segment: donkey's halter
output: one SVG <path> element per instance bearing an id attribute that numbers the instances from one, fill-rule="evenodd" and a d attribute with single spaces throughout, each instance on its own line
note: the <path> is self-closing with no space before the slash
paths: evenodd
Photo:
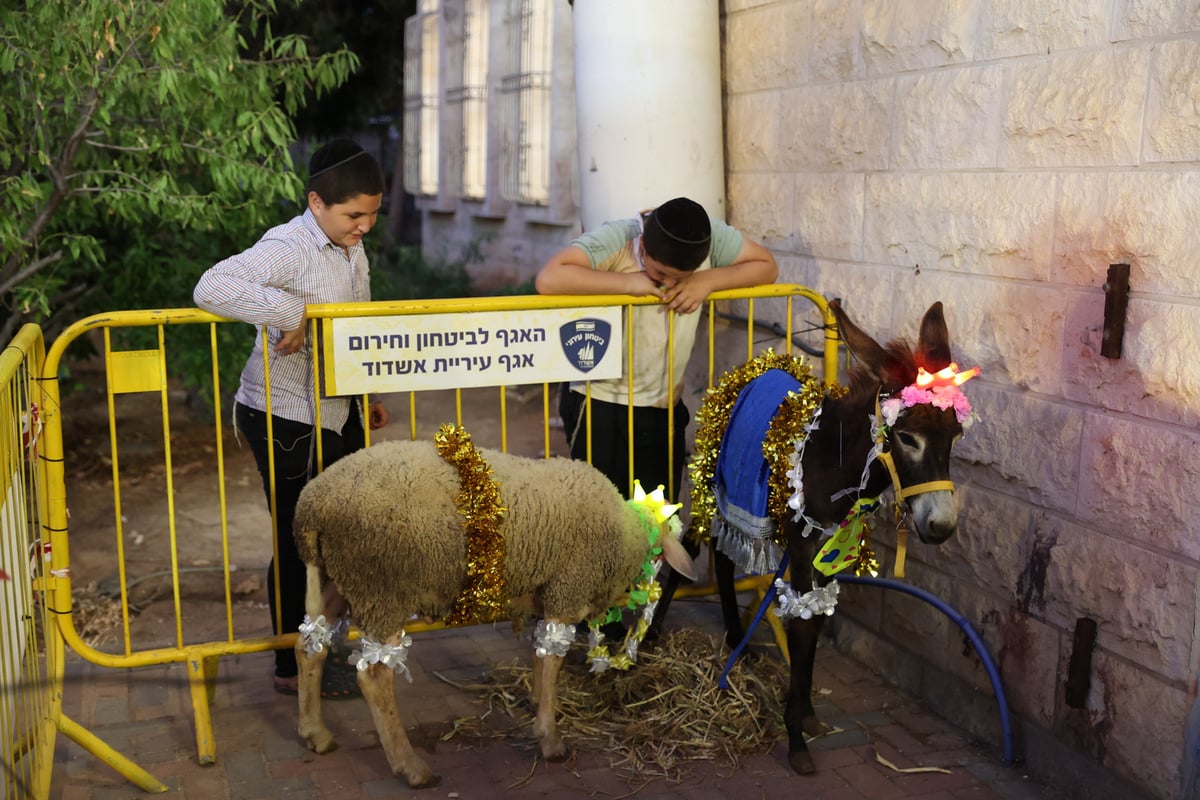
<path id="1" fill-rule="evenodd" d="M 955 491 L 955 486 L 952 480 L 937 480 L 924 482 L 906 487 L 902 486 L 890 449 L 879 452 L 877 459 L 884 464 L 890 476 L 894 493 L 893 503 L 897 534 L 894 573 L 896 577 L 903 578 L 905 563 L 908 531 L 904 521 L 908 513 L 905 501 L 910 497 L 920 494 L 938 491 Z M 883 418 L 880 406 L 879 393 L 876 397 L 875 412 L 876 419 L 882 423 Z M 886 429 L 881 423 L 878 435 L 880 445 L 886 436 Z"/>
<path id="2" fill-rule="evenodd" d="M 884 464 L 888 471 L 894 491 L 894 502 L 898 509 L 903 501 L 912 496 L 935 491 L 955 491 L 953 480 L 937 480 L 924 482 L 906 487 L 902 486 L 890 449 L 880 452 L 877 458 Z M 875 407 L 876 420 L 882 420 L 879 396 L 877 392 Z M 886 427 L 880 426 L 878 435 L 880 445 L 887 436 Z"/>

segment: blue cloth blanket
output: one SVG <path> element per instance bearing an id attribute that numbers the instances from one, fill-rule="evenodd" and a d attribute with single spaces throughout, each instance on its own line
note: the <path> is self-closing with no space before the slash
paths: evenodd
<path id="1" fill-rule="evenodd" d="M 800 389 L 801 383 L 786 371 L 773 369 L 750 381 L 739 394 L 732 408 L 729 421 L 723 436 L 714 475 L 714 495 L 717 510 L 712 529 L 717 548 L 732 559 L 740 571 L 752 574 L 772 573 L 778 568 L 779 552 L 773 540 L 776 526 L 768 511 L 770 465 L 763 454 L 762 446 L 770 424 L 788 393 Z"/>

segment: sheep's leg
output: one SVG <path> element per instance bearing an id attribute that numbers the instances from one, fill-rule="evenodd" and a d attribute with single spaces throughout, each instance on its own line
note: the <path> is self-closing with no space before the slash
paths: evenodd
<path id="1" fill-rule="evenodd" d="M 335 621 L 340 619 L 347 614 L 349 610 L 348 603 L 334 584 L 329 583 L 322 592 L 321 597 L 323 612 L 328 620 Z M 305 612 L 311 613 L 307 607 Z M 306 594 L 306 607 L 308 598 Z"/>
<path id="2" fill-rule="evenodd" d="M 337 745 L 332 734 L 324 724 L 321 708 L 320 686 L 323 669 L 328 653 L 328 648 L 311 655 L 306 651 L 303 640 L 298 640 L 295 647 L 299 673 L 298 687 L 299 691 L 299 734 L 309 749 L 321 755 L 336 749 Z"/>
<path id="3" fill-rule="evenodd" d="M 556 722 L 556 695 L 557 677 L 563 661 L 562 656 L 548 654 L 535 656 L 533 683 L 535 690 L 534 699 L 537 707 L 533 729 L 534 735 L 539 741 L 541 753 L 546 760 L 550 762 L 566 760 L 568 752 L 558 733 Z"/>
<path id="4" fill-rule="evenodd" d="M 334 750 L 337 746 L 332 734 L 324 724 L 321 708 L 320 685 L 323 670 L 329 647 L 322 647 L 320 651 L 309 654 L 305 636 L 301 635 L 296 641 L 295 648 L 299 670 L 298 681 L 299 707 L 299 734 L 311 751 L 321 754 Z M 324 611 L 319 569 L 309 564 L 307 568 L 306 611 L 310 619 L 317 619 Z"/>
<path id="5" fill-rule="evenodd" d="M 394 684 L 394 674 L 391 668 L 382 663 L 373 663 L 364 671 L 358 672 L 358 684 L 370 710 L 381 744 L 394 775 L 404 778 L 412 789 L 436 786 L 440 781 L 425 761 L 415 753 L 407 736 L 397 708 Z"/>
<path id="6" fill-rule="evenodd" d="M 542 678 L 543 667 L 542 662 L 544 657 L 536 655 L 534 657 L 533 668 L 531 672 L 531 686 L 530 703 L 535 711 L 539 708 L 543 683 Z"/>

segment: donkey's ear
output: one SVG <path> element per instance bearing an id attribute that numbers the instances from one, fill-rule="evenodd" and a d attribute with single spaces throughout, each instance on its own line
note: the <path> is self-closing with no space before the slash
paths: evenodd
<path id="1" fill-rule="evenodd" d="M 870 370 L 875 377 L 885 383 L 885 362 L 889 360 L 886 351 L 872 338 L 851 321 L 837 300 L 831 300 L 828 305 L 836 320 L 840 336 L 851 353 Z"/>
<path id="2" fill-rule="evenodd" d="M 952 362 L 948 331 L 944 316 L 942 302 L 934 303 L 927 311 L 922 319 L 917 350 L 915 358 L 918 367 L 924 367 L 929 373 L 934 373 L 948 366 Z"/>

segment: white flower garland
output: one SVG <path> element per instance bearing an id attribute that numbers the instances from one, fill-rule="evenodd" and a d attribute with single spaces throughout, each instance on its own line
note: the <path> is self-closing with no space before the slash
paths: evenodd
<path id="1" fill-rule="evenodd" d="M 361 650 L 354 652 L 349 659 L 356 667 L 359 672 L 366 671 L 371 665 L 379 663 L 393 670 L 393 672 L 400 671 L 410 683 L 413 679 L 411 673 L 406 663 L 409 649 L 412 643 L 412 638 L 401 629 L 398 644 L 392 645 L 380 642 L 366 636 L 360 637 Z"/>
<path id="2" fill-rule="evenodd" d="M 535 628 L 535 654 L 539 657 L 550 655 L 561 657 L 565 656 L 568 649 L 574 639 L 575 629 L 574 624 L 553 622 L 540 619 Z"/>
<path id="3" fill-rule="evenodd" d="M 812 591 L 799 595 L 791 586 L 781 579 L 776 579 L 774 585 L 777 591 L 778 608 L 773 611 L 781 618 L 799 618 L 807 620 L 822 614 L 830 617 L 836 608 L 840 586 L 835 579 L 822 588 L 814 582 Z"/>
<path id="4" fill-rule="evenodd" d="M 811 419 L 804 427 L 803 436 L 796 438 L 793 452 L 788 456 L 791 467 L 786 474 L 789 484 L 794 491 L 787 504 L 794 512 L 793 521 L 798 522 L 803 520 L 805 524 L 801 535 L 807 537 L 813 530 L 823 530 L 822 526 L 815 520 L 805 514 L 806 502 L 804 497 L 802 460 L 805 448 L 812 432 L 819 428 L 819 418 L 823 409 L 819 404 L 815 410 Z"/>
<path id="5" fill-rule="evenodd" d="M 316 620 L 312 620 L 309 615 L 305 614 L 303 621 L 299 626 L 298 630 L 303 639 L 305 652 L 309 655 L 314 655 L 321 652 L 327 647 L 331 646 L 334 639 L 334 634 L 340 627 L 340 622 L 330 624 L 323 614 L 318 616 Z"/>

